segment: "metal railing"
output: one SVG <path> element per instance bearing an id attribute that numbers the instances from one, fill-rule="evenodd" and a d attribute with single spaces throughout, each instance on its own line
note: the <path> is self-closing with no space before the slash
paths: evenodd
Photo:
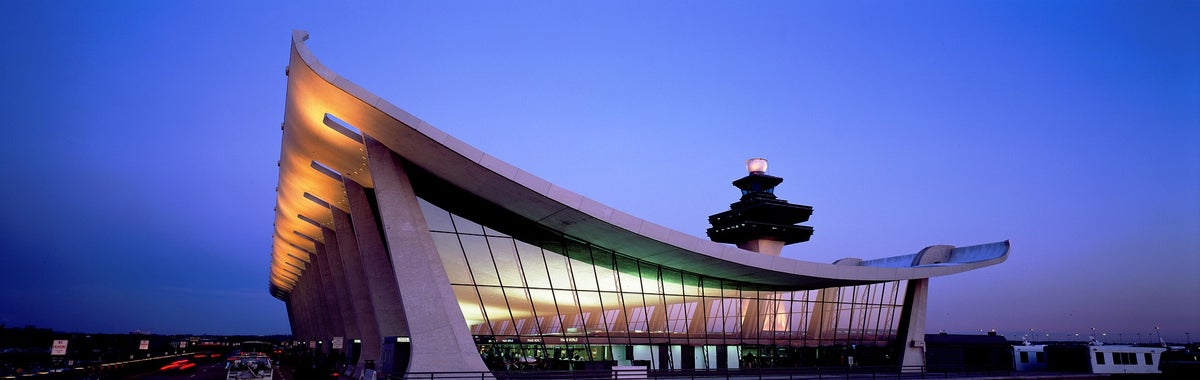
<path id="1" fill-rule="evenodd" d="M 129 377 L 134 374 L 152 371 L 173 360 L 192 355 L 192 353 L 185 353 L 126 360 L 105 362 L 87 363 L 15 375 L 0 375 L 0 380 L 19 379 L 44 380 L 112 379 L 121 379 Z"/>
<path id="2" fill-rule="evenodd" d="M 1011 375 L 1011 371 L 965 371 L 927 372 L 924 366 L 881 366 L 879 367 L 823 367 L 789 368 L 724 369 L 704 370 L 660 370 L 638 369 L 590 370 L 501 371 L 491 372 L 423 372 L 389 376 L 388 379 L 420 380 L 461 380 L 478 379 L 515 380 L 565 380 L 662 379 L 717 380 L 781 380 L 804 379 L 854 379 L 858 380 L 893 379 L 913 379 L 992 376 L 1004 376 Z"/>

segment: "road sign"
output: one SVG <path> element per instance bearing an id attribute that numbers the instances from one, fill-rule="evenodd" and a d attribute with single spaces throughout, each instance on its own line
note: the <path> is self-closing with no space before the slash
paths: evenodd
<path id="1" fill-rule="evenodd" d="M 343 349 L 344 343 L 344 338 L 342 337 L 333 337 L 332 342 L 331 340 L 332 345 L 332 349 Z"/>
<path id="2" fill-rule="evenodd" d="M 139 344 L 139 350 L 148 350 L 149 346 L 149 340 L 141 340 Z"/>
<path id="3" fill-rule="evenodd" d="M 68 340 L 54 340 L 53 343 L 51 353 L 52 356 L 62 356 L 67 354 Z"/>

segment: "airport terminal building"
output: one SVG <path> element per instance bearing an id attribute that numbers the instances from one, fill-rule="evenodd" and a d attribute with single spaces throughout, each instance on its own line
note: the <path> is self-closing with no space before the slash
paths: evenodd
<path id="1" fill-rule="evenodd" d="M 935 245 L 908 255 L 876 259 L 843 259 L 828 265 L 778 256 L 783 245 L 807 241 L 813 229 L 803 225 L 813 208 L 776 199 L 772 189 L 782 180 L 766 174 L 765 161 L 750 160 L 746 177 L 733 182 L 743 193 L 728 211 L 714 210 L 707 239 L 686 234 L 632 216 L 555 185 L 474 148 L 323 67 L 306 46 L 307 32 L 293 33 L 282 136 L 269 289 L 286 305 L 294 337 L 321 350 L 347 356 L 356 369 L 372 366 L 385 373 L 583 368 L 611 364 L 637 364 L 656 369 L 702 369 L 866 365 L 922 365 L 928 279 L 998 264 L 1008 258 L 1008 241 L 960 247 Z"/>

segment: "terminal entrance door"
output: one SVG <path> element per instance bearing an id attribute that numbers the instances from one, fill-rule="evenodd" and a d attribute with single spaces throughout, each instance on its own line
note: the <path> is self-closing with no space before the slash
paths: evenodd
<path id="1" fill-rule="evenodd" d="M 378 369 L 384 373 L 393 374 L 401 374 L 405 372 L 409 363 L 411 352 L 411 342 L 410 337 L 386 337 L 383 344 L 381 357 L 382 363 L 379 364 Z"/>

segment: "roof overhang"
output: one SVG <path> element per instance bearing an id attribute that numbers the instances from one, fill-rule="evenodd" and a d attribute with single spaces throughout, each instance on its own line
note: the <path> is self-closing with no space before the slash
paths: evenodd
<path id="1" fill-rule="evenodd" d="M 940 276 L 997 264 L 1008 258 L 1009 242 L 986 244 L 985 254 L 962 256 L 961 260 L 927 265 L 891 265 L 904 259 L 859 261 L 852 265 L 824 264 L 756 253 L 682 233 L 632 216 L 558 186 L 485 153 L 440 130 L 329 70 L 314 57 L 304 43 L 308 36 L 305 31 L 293 31 L 277 192 L 270 286 L 273 294 L 286 294 L 295 286 L 296 276 L 287 270 L 291 267 L 302 268 L 323 238 L 321 227 L 333 228 L 329 207 L 349 209 L 341 178 L 372 187 L 361 133 L 370 136 L 398 154 L 425 180 L 412 182 L 419 195 L 435 196 L 450 191 L 479 204 L 495 208 L 500 216 L 525 220 L 543 227 L 624 254 L 665 266 L 720 278 L 765 285 L 808 289 Z"/>

